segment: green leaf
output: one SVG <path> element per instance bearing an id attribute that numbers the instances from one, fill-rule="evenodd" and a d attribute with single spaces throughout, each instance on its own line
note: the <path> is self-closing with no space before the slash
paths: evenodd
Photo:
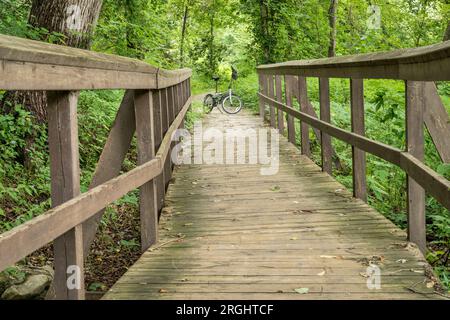
<path id="1" fill-rule="evenodd" d="M 299 294 L 305 294 L 309 293 L 309 288 L 303 287 L 302 288 L 298 288 L 294 289 L 295 292 Z"/>

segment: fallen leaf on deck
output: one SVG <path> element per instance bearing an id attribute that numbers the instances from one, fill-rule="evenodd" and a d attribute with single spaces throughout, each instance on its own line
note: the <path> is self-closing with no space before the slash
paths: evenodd
<path id="1" fill-rule="evenodd" d="M 167 293 L 168 291 L 164 289 L 159 289 L 159 293 Z"/>
<path id="2" fill-rule="evenodd" d="M 403 264 L 407 262 L 407 260 L 405 259 L 399 259 L 395 261 L 398 263 L 399 263 Z"/>
<path id="3" fill-rule="evenodd" d="M 298 240 L 298 238 L 294 236 L 289 239 L 291 240 Z"/>
<path id="4" fill-rule="evenodd" d="M 429 281 L 431 282 L 427 282 L 426 285 L 427 288 L 433 288 L 435 284 L 434 281 Z"/>
<path id="5" fill-rule="evenodd" d="M 366 273 L 362 272 L 358 273 L 361 274 L 359 275 L 365 278 L 369 278 L 369 275 Z"/>
<path id="6" fill-rule="evenodd" d="M 301 294 L 307 294 L 309 292 L 309 288 L 297 288 L 293 290 L 296 291 L 294 292 Z"/>
<path id="7" fill-rule="evenodd" d="M 326 271 L 324 270 L 322 271 L 317 274 L 318 276 L 322 276 L 325 275 Z"/>
<path id="8" fill-rule="evenodd" d="M 273 186 L 270 190 L 272 191 L 276 191 L 280 190 L 280 187 L 277 185 Z"/>

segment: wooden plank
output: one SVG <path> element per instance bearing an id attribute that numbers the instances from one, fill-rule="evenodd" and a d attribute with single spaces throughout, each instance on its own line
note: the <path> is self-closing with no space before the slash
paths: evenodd
<path id="1" fill-rule="evenodd" d="M 319 78 L 319 89 L 320 111 L 320 120 L 330 123 L 331 122 L 330 107 L 329 78 Z M 331 138 L 328 134 L 321 132 L 320 136 L 321 148 L 322 170 L 327 173 L 331 175 L 332 173 L 332 151 Z"/>
<path id="2" fill-rule="evenodd" d="M 276 100 L 280 102 L 283 102 L 282 80 L 282 76 L 276 74 L 275 78 L 276 96 Z M 277 108 L 277 118 L 278 130 L 280 134 L 283 134 L 285 125 L 284 124 L 284 118 L 283 111 Z"/>
<path id="3" fill-rule="evenodd" d="M 122 167 L 123 162 L 129 149 L 135 130 L 134 94 L 134 90 L 127 90 L 125 93 L 108 137 L 99 159 L 96 169 L 89 187 L 91 189 L 119 175 Z M 89 253 L 89 249 L 95 237 L 104 209 L 83 223 L 83 231 L 84 251 Z"/>
<path id="4" fill-rule="evenodd" d="M 162 169 L 161 154 L 168 154 L 168 147 L 166 143 L 162 143 L 163 149 L 158 150 L 156 158 L 100 185 L 54 208 L 31 220 L 0 235 L 0 270 L 2 270 L 18 261 L 86 220 L 108 205 L 117 200 L 129 192 L 139 187 L 159 175 Z M 169 130 L 171 130 L 179 125 L 188 107 L 187 103 L 182 110 L 182 114 L 176 119 Z M 22 244 L 17 247 L 17 243 Z"/>
<path id="5" fill-rule="evenodd" d="M 365 135 L 364 114 L 364 104 L 363 81 L 362 79 L 350 79 L 351 93 L 351 122 L 352 132 L 362 135 Z M 353 192 L 354 196 L 366 202 L 367 200 L 366 173 L 366 159 L 364 151 L 352 146 L 352 164 L 353 186 Z"/>
<path id="6" fill-rule="evenodd" d="M 423 115 L 425 124 L 432 139 L 441 158 L 444 163 L 450 163 L 450 119 L 446 109 L 437 91 L 436 85 L 432 82 L 426 82 L 424 85 L 424 108 Z"/>
<path id="7" fill-rule="evenodd" d="M 406 81 L 406 151 L 418 160 L 424 162 L 424 141 L 423 118 L 425 107 L 424 103 L 425 83 L 420 82 Z M 426 252 L 426 232 L 425 209 L 425 191 L 412 177 L 407 177 L 407 201 L 408 223 L 408 239 L 412 242 L 416 243 L 422 252 Z"/>
<path id="8" fill-rule="evenodd" d="M 48 118 L 50 162 L 52 207 L 55 207 L 79 195 L 80 191 L 80 179 L 78 137 L 77 108 L 78 92 L 48 92 Z M 82 231 L 82 225 L 77 225 L 55 239 L 53 244 L 55 275 L 53 283 L 56 299 L 64 299 L 77 300 L 84 299 L 84 265 Z M 68 275 L 73 277 L 74 283 L 70 282 Z"/>
<path id="9" fill-rule="evenodd" d="M 257 67 L 258 73 L 271 74 L 294 75 L 306 77 L 328 77 L 365 79 L 372 78 L 426 81 L 446 81 L 450 80 L 450 42 L 445 42 L 429 46 L 407 49 L 401 49 L 388 52 L 372 53 L 311 60 L 290 61 L 275 64 L 261 65 Z"/>
<path id="10" fill-rule="evenodd" d="M 272 98 L 273 99 L 275 98 L 274 89 L 274 76 L 272 75 L 268 75 L 267 78 L 268 91 L 268 96 Z M 276 123 L 275 108 L 271 103 L 269 106 L 270 126 L 274 128 L 276 127 Z"/>
<path id="11" fill-rule="evenodd" d="M 287 113 L 303 121 L 336 138 L 387 161 L 400 167 L 426 190 L 431 195 L 446 208 L 450 210 L 450 182 L 444 177 L 438 174 L 421 162 L 409 154 L 398 149 L 351 132 L 346 131 L 328 123 L 289 107 L 270 98 L 260 94 L 265 101 L 270 101 Z"/>
<path id="12" fill-rule="evenodd" d="M 155 158 L 154 124 L 154 115 L 153 94 L 151 90 L 135 91 L 134 105 L 136 117 L 136 128 L 138 155 L 137 164 L 141 165 Z M 140 214 L 141 240 L 141 248 L 143 252 L 158 241 L 158 199 L 156 179 L 153 179 L 140 187 L 140 196 L 139 200 Z"/>
<path id="13" fill-rule="evenodd" d="M 291 76 L 285 76 L 285 93 L 286 105 L 290 107 L 293 107 L 293 85 L 295 78 Z M 295 133 L 294 117 L 290 114 L 288 112 L 287 119 L 288 141 L 295 145 L 296 144 Z"/>
<path id="14" fill-rule="evenodd" d="M 301 111 L 306 113 L 308 107 L 307 86 L 306 77 L 298 77 L 298 93 L 300 108 Z M 302 153 L 310 158 L 311 157 L 311 153 L 309 135 L 309 125 L 301 121 L 301 129 L 300 127 L 301 135 L 301 149 Z"/>

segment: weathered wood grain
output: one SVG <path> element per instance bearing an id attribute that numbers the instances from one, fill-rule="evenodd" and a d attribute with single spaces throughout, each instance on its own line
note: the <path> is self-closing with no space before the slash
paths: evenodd
<path id="1" fill-rule="evenodd" d="M 406 151 L 420 161 L 424 161 L 424 123 L 423 118 L 425 107 L 424 103 L 425 83 L 421 82 L 407 81 L 406 84 Z M 407 200 L 408 222 L 408 236 L 409 240 L 417 244 L 423 253 L 426 251 L 426 232 L 425 209 L 425 191 L 412 177 L 407 177 Z"/>
<path id="2" fill-rule="evenodd" d="M 141 165 L 155 158 L 155 153 L 154 114 L 153 93 L 149 90 L 135 91 L 134 106 L 136 117 L 136 128 L 138 155 L 137 164 Z M 140 187 L 140 195 L 139 199 L 140 213 L 141 241 L 141 246 L 142 252 L 146 250 L 158 240 L 158 199 L 156 179 L 153 179 Z"/>
<path id="3" fill-rule="evenodd" d="M 282 78 L 282 76 L 278 75 L 277 75 L 275 77 L 275 84 L 276 100 L 280 102 L 283 102 Z M 283 134 L 285 125 L 284 122 L 284 116 L 283 111 L 277 108 L 277 127 L 278 129 L 280 134 Z"/>
<path id="4" fill-rule="evenodd" d="M 329 82 L 329 78 L 319 78 L 319 89 L 320 111 L 320 119 L 326 122 L 330 123 L 331 119 L 330 108 L 330 101 Z M 331 175 L 332 173 L 332 151 L 331 138 L 328 134 L 321 132 L 320 134 L 321 148 L 322 170 L 327 173 Z"/>
<path id="5" fill-rule="evenodd" d="M 78 92 L 49 92 L 48 97 L 48 117 L 51 189 L 52 207 L 56 207 L 80 194 L 80 174 L 79 161 L 77 107 Z M 53 285 L 56 299 L 68 299 L 75 300 L 84 299 L 84 263 L 82 226 L 78 224 L 55 239 L 53 243 L 55 275 Z M 69 271 L 74 278 L 74 287 L 69 288 L 67 283 Z"/>
<path id="6" fill-rule="evenodd" d="M 365 121 L 363 81 L 362 79 L 350 79 L 351 103 L 351 128 L 354 133 L 364 136 L 365 134 Z M 365 152 L 352 145 L 352 164 L 353 186 L 353 192 L 354 196 L 363 200 L 367 202 L 366 170 L 366 159 Z"/>

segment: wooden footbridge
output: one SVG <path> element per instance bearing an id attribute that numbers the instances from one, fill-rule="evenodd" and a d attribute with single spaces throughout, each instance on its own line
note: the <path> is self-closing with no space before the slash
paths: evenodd
<path id="1" fill-rule="evenodd" d="M 426 249 L 425 192 L 450 210 L 450 182 L 424 164 L 423 127 L 425 123 L 443 161 L 449 162 L 450 123 L 433 81 L 450 81 L 450 43 L 393 52 L 306 61 L 296 61 L 258 67 L 260 83 L 260 111 L 258 116 L 247 111 L 231 116 L 215 112 L 205 116 L 203 130 L 210 128 L 224 135 L 231 129 L 264 131 L 273 128 L 270 137 L 245 138 L 245 162 L 201 164 L 196 161 L 174 167 L 170 155 L 175 145 L 171 137 L 184 123 L 184 118 L 191 104 L 190 85 L 191 70 L 166 71 L 135 60 L 0 35 L 0 88 L 7 90 L 43 90 L 48 92 L 48 118 L 53 208 L 42 215 L 0 235 L 0 271 L 50 242 L 54 242 L 55 292 L 57 299 L 83 299 L 85 294 L 83 283 L 83 264 L 105 207 L 134 189 L 139 188 L 142 256 L 105 295 L 103 299 L 436 299 L 444 297 L 437 291 L 439 284 L 422 254 Z M 89 191 L 80 194 L 77 119 L 77 102 L 78 90 L 127 89 L 97 166 Z M 407 149 L 401 150 L 364 137 L 364 108 L 363 79 L 384 78 L 405 81 Z M 365 153 L 370 153 L 401 168 L 407 173 L 408 225 L 406 232 L 399 229 L 367 204 Z M 352 132 L 347 131 L 330 124 L 329 78 L 350 78 Z M 352 145 L 353 161 L 353 193 L 349 192 L 331 176 L 333 153 L 331 136 Z M 308 100 L 306 76 L 320 78 L 320 114 L 318 118 Z M 134 169 L 121 174 L 122 163 L 135 133 L 138 147 L 138 164 Z M 318 135 L 322 150 L 322 168 L 310 160 L 309 131 Z M 262 149 L 271 150 L 269 163 L 250 162 L 250 158 Z M 77 275 L 79 287 L 67 287 L 67 279 Z M 278 170 L 264 175 L 261 169 L 271 165 Z M 300 119 L 300 140 L 294 134 Z M 238 152 L 239 145 L 233 143 L 230 150 Z"/>

